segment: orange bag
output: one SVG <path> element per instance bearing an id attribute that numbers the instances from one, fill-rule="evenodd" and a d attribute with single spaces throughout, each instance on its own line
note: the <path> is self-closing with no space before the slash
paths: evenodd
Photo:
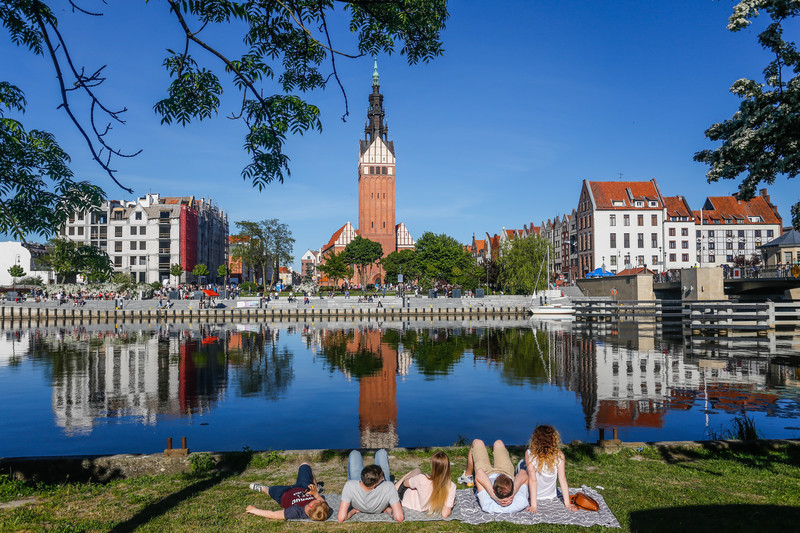
<path id="1" fill-rule="evenodd" d="M 575 494 L 570 496 L 570 503 L 584 510 L 591 511 L 598 511 L 599 507 L 598 503 L 591 497 L 581 492 Z"/>

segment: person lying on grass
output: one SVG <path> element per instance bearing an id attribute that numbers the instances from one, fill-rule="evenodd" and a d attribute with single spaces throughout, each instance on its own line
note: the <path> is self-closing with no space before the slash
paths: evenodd
<path id="1" fill-rule="evenodd" d="M 269 494 L 273 499 L 281 505 L 282 510 L 278 511 L 263 510 L 251 505 L 246 508 L 247 513 L 271 519 L 302 519 L 309 518 L 315 521 L 325 521 L 331 514 L 331 510 L 324 498 L 319 492 L 319 486 L 308 463 L 302 463 L 299 468 L 295 485 L 269 487 L 258 483 L 250 483 L 250 489 Z"/>
<path id="2" fill-rule="evenodd" d="M 486 447 L 483 441 L 476 438 L 472 443 L 468 456 L 467 467 L 464 473 L 459 479 L 469 483 L 475 482 L 478 501 L 482 510 L 491 513 L 512 513 L 524 510 L 528 503 L 528 487 L 526 474 L 520 474 L 514 475 L 514 467 L 504 443 L 500 440 L 495 441 L 493 446 L 494 466 L 490 461 Z"/>
<path id="3" fill-rule="evenodd" d="M 530 505 L 525 510 L 535 513 L 537 512 L 537 500 L 544 499 L 553 499 L 557 497 L 556 483 L 559 482 L 565 507 L 570 511 L 578 511 L 577 507 L 571 504 L 568 484 L 565 475 L 566 459 L 560 448 L 561 441 L 560 436 L 556 429 L 548 425 L 541 425 L 536 427 L 530 440 L 529 447 L 526 451 L 524 464 L 520 469 L 520 474 L 526 474 L 530 497 Z"/>
<path id="4" fill-rule="evenodd" d="M 450 460 L 446 453 L 439 451 L 431 457 L 431 475 L 422 474 L 419 468 L 415 468 L 404 476 L 395 485 L 400 495 L 403 507 L 417 511 L 425 512 L 429 515 L 437 514 L 444 518 L 449 517 L 452 512 L 456 495 L 456 485 L 451 481 L 450 466 Z"/>
<path id="5" fill-rule="evenodd" d="M 343 488 L 340 505 L 337 516 L 338 522 L 343 522 L 358 513 L 378 514 L 384 512 L 390 515 L 397 522 L 403 522 L 404 518 L 403 509 L 396 488 L 390 481 L 388 457 L 386 450 L 381 449 L 375 453 L 375 464 L 364 467 L 362 454 L 357 449 L 351 452 L 348 463 L 348 480 Z"/>

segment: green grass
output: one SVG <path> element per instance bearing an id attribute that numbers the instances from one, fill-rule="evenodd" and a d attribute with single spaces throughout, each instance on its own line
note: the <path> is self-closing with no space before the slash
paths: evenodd
<path id="1" fill-rule="evenodd" d="M 247 489 L 252 480 L 271 484 L 292 482 L 298 465 L 305 460 L 311 463 L 319 479 L 325 481 L 326 490 L 340 492 L 345 476 L 346 454 L 330 451 L 310 456 L 246 450 L 211 466 L 206 458 L 197 459 L 201 467 L 189 474 L 150 476 L 114 481 L 104 485 L 69 483 L 53 485 L 21 483 L 0 475 L 0 502 L 26 499 L 27 503 L 15 508 L 0 509 L 0 531 L 150 531 L 160 533 L 174 531 L 377 531 L 533 531 L 530 527 L 496 523 L 478 526 L 452 522 L 420 522 L 400 524 L 348 523 L 341 525 L 273 522 L 243 513 L 248 504 L 274 509 L 278 507 L 265 496 Z M 700 448 L 647 447 L 605 455 L 588 446 L 569 446 L 565 448 L 569 486 L 603 486 L 601 492 L 625 531 L 771 531 L 794 530 L 800 522 L 800 443 L 774 444 L 759 442 L 735 449 L 712 443 Z M 432 450 L 390 453 L 392 468 L 399 476 L 415 466 L 425 467 Z M 465 465 L 467 448 L 447 449 L 453 463 L 453 478 L 457 477 Z M 574 530 L 567 526 L 543 525 L 535 527 L 537 532 Z M 513 451 L 512 458 L 520 458 L 519 450 Z"/>

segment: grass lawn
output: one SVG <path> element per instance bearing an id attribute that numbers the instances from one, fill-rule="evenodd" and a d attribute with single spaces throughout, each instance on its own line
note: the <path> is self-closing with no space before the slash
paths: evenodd
<path id="1" fill-rule="evenodd" d="M 272 485 L 294 482 L 297 467 L 305 460 L 312 464 L 318 479 L 325 481 L 326 491 L 340 492 L 346 476 L 346 456 L 336 452 L 325 452 L 311 456 L 273 452 L 251 454 L 243 452 L 212 466 L 208 456 L 196 455 L 194 473 L 121 479 L 104 484 L 68 483 L 51 485 L 21 483 L 0 475 L 0 531 L 51 531 L 68 532 L 91 531 L 296 531 L 529 531 L 532 527 L 498 523 L 476 526 L 454 522 L 408 522 L 403 524 L 275 522 L 243 513 L 247 504 L 274 510 L 280 508 L 265 495 L 248 490 L 249 482 L 257 481 Z M 625 531 L 791 531 L 800 528 L 800 443 L 760 443 L 734 449 L 710 443 L 698 448 L 648 447 L 611 454 L 595 453 L 593 447 L 565 446 L 569 486 L 603 486 L 601 492 Z M 390 454 L 391 471 L 399 476 L 418 465 L 425 469 L 432 450 L 419 451 L 396 451 Z M 467 448 L 448 448 L 454 481 L 466 463 Z M 553 525 L 534 526 L 537 532 L 562 531 L 576 528 Z M 518 449 L 511 459 L 522 457 Z"/>

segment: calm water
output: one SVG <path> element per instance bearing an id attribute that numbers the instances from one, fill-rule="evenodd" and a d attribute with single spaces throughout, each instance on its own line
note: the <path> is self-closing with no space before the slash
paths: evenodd
<path id="1" fill-rule="evenodd" d="M 164 450 L 167 437 L 187 437 L 191 450 L 284 449 L 448 445 L 476 437 L 524 444 L 536 424 L 550 423 L 558 427 L 564 440 L 596 441 L 599 428 L 619 428 L 623 441 L 700 439 L 731 427 L 732 417 L 746 413 L 754 418 L 758 428 L 766 438 L 800 438 L 800 338 L 782 337 L 710 345 L 661 336 L 631 323 L 619 330 L 582 331 L 569 324 L 520 321 L 455 323 L 304 323 L 263 324 L 78 326 L 7 330 L 0 331 L 0 457 L 77 454 L 150 453 Z"/>

